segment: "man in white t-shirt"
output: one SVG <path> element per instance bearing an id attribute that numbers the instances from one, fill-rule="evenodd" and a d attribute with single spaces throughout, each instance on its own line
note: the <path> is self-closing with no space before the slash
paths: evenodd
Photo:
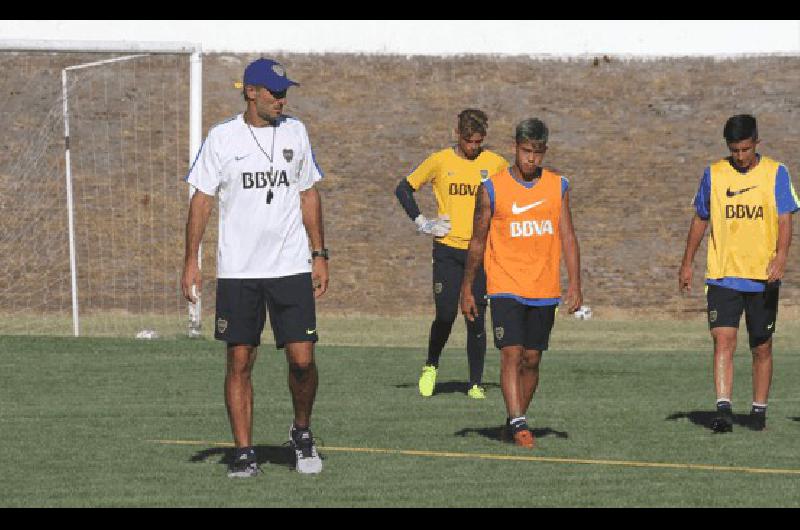
<path id="1" fill-rule="evenodd" d="M 288 87 L 299 84 L 289 79 L 280 63 L 263 57 L 246 66 L 242 87 L 247 110 L 211 128 L 185 180 L 195 189 L 189 208 L 182 287 L 185 298 L 194 303 L 202 283 L 197 254 L 216 194 L 219 202 L 219 221 L 215 337 L 227 343 L 226 404 L 236 448 L 228 477 L 250 477 L 260 473 L 252 441 L 253 395 L 251 373 L 268 311 L 277 347 L 284 348 L 289 367 L 288 379 L 294 408 L 294 419 L 290 432 L 290 443 L 296 458 L 296 470 L 302 473 L 318 473 L 323 468 L 309 426 L 318 380 L 313 347 L 318 338 L 316 330 L 315 299 L 325 293 L 329 283 L 320 196 L 314 184 L 324 176 L 315 162 L 304 123 L 283 113 Z"/>

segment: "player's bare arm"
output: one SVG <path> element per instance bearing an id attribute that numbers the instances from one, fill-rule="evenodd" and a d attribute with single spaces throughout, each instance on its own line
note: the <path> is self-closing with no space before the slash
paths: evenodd
<path id="1" fill-rule="evenodd" d="M 198 293 L 202 288 L 202 278 L 198 263 L 198 254 L 203 235 L 207 225 L 213 205 L 214 197 L 196 190 L 190 202 L 189 211 L 186 228 L 184 266 L 181 284 L 184 297 L 193 304 L 197 302 L 191 287 L 195 286 Z"/>
<path id="2" fill-rule="evenodd" d="M 693 273 L 692 268 L 693 261 L 697 250 L 704 236 L 708 224 L 708 220 L 703 220 L 695 213 L 690 225 L 686 246 L 682 262 L 679 271 L 679 291 L 685 291 L 691 294 L 691 285 Z"/>
<path id="3" fill-rule="evenodd" d="M 490 225 L 491 214 L 489 197 L 484 185 L 480 184 L 477 193 L 473 221 L 473 231 L 469 244 L 464 276 L 461 291 L 461 311 L 469 321 L 474 321 L 478 314 L 476 303 L 472 292 L 472 288 L 478 269 L 482 264 Z"/>
<path id="4" fill-rule="evenodd" d="M 569 313 L 574 313 L 582 304 L 582 297 L 580 273 L 580 253 L 579 246 L 573 225 L 569 203 L 569 193 L 567 190 L 564 195 L 562 202 L 562 210 L 560 218 L 560 227 L 562 247 L 565 259 L 565 263 L 567 270 L 569 284 L 565 298 L 565 304 Z"/>
<path id="5" fill-rule="evenodd" d="M 776 250 L 776 255 L 767 266 L 768 282 L 774 282 L 782 279 L 784 275 L 788 256 L 789 247 L 791 243 L 792 233 L 792 224 L 791 213 L 779 214 L 778 221 L 778 234 Z"/>
<path id="6" fill-rule="evenodd" d="M 300 192 L 302 217 L 311 245 L 312 249 L 318 251 L 324 249 L 324 234 L 321 201 L 321 198 L 316 187 L 312 187 L 304 191 Z M 327 259 L 323 257 L 314 257 L 312 260 L 312 281 L 314 288 L 314 293 L 315 297 L 320 297 L 327 291 L 329 280 L 328 266 Z"/>

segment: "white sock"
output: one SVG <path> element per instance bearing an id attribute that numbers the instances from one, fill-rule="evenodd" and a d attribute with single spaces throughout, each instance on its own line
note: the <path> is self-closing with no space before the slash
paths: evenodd
<path id="1" fill-rule="evenodd" d="M 520 424 L 527 423 L 526 418 L 525 416 L 519 416 L 521 417 L 512 418 L 509 423 L 513 426 L 519 425 Z"/>

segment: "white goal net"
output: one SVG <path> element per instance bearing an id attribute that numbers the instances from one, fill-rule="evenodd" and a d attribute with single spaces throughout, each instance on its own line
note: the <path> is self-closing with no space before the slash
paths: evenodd
<path id="1" fill-rule="evenodd" d="M 179 290 L 188 195 L 184 179 L 190 162 L 190 55 L 185 53 L 94 53 L 0 50 L 0 124 L 0 302 L 0 334 L 108 336 L 133 337 L 141 330 L 154 330 L 161 336 L 186 335 L 189 313 Z M 68 119 L 69 137 L 65 143 L 65 115 Z M 66 103 L 62 89 L 62 75 L 66 81 Z"/>

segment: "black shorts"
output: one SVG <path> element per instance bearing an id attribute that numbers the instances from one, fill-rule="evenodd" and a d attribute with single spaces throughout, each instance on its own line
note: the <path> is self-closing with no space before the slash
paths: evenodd
<path id="1" fill-rule="evenodd" d="M 523 304 L 511 298 L 492 298 L 490 304 L 495 346 L 499 349 L 509 346 L 522 346 L 528 350 L 544 351 L 548 349 L 550 333 L 553 328 L 557 305 L 539 306 L 532 306 Z"/>
<path id="2" fill-rule="evenodd" d="M 779 294 L 779 286 L 775 284 L 768 284 L 764 292 L 742 292 L 727 288 L 714 285 L 707 285 L 707 313 L 710 328 L 721 327 L 731 327 L 738 328 L 742 313 L 744 311 L 749 340 L 751 349 L 767 341 L 775 331 Z"/>
<path id="3" fill-rule="evenodd" d="M 454 320 L 459 311 L 459 300 L 466 264 L 467 250 L 454 248 L 444 244 L 434 241 L 432 254 L 433 260 L 433 292 L 436 308 L 437 319 Z M 486 294 L 486 277 L 483 267 L 479 267 L 473 285 L 473 294 L 480 313 L 485 313 L 485 307 L 487 303 Z"/>
<path id="4" fill-rule="evenodd" d="M 242 344 L 258 346 L 265 323 L 267 309 L 277 349 L 283 348 L 287 342 L 317 342 L 316 319 L 311 272 L 278 278 L 258 279 L 229 279 L 221 278 L 217 280 L 215 330 L 215 338 L 231 344 Z"/>

